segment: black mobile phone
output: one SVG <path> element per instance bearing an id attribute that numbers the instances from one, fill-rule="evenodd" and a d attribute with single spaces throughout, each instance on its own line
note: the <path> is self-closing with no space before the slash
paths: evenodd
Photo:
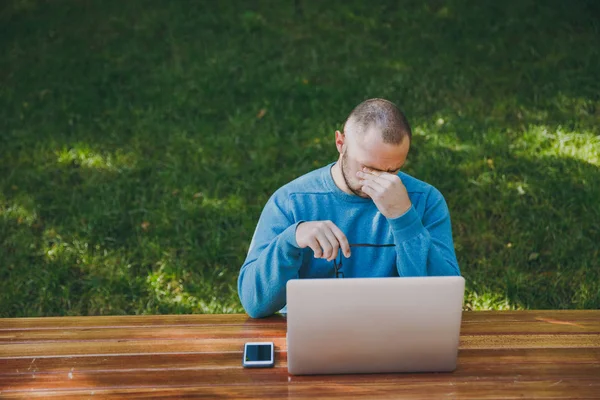
<path id="1" fill-rule="evenodd" d="M 274 342 L 248 342 L 250 343 L 245 343 L 243 361 L 243 366 L 247 368 L 266 367 L 274 367 Z"/>

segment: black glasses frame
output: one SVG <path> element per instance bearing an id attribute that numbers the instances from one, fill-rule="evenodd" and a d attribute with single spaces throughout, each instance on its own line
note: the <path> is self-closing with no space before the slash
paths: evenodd
<path id="1" fill-rule="evenodd" d="M 341 272 L 343 255 L 341 247 L 338 252 L 339 258 L 339 262 L 334 258 L 333 262 L 334 266 L 335 278 L 344 278 L 344 274 L 342 270 Z M 374 244 L 359 243 L 355 244 L 350 244 L 349 247 L 395 247 L 395 244 Z"/>

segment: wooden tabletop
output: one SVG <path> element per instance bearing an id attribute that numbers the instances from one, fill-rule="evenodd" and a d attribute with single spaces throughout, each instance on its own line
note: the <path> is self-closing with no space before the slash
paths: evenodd
<path id="1" fill-rule="evenodd" d="M 279 316 L 254 321 L 244 315 L 187 315 L 0 319 L 0 399 L 65 398 L 87 398 L 102 399 L 233 398 L 280 399 L 361 398 L 365 399 L 443 397 L 476 399 L 529 397 L 548 398 L 600 398 L 600 311 L 518 311 L 514 312 L 464 312 L 457 371 L 450 373 L 380 374 L 364 375 L 288 376 L 286 360 L 286 319 Z M 249 341 L 274 341 L 276 348 L 275 369 L 244 369 L 241 365 L 243 345 Z"/>

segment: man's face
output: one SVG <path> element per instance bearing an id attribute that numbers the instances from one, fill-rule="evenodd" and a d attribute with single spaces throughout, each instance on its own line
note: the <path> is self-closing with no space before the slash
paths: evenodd
<path id="1" fill-rule="evenodd" d="M 356 173 L 366 167 L 382 172 L 397 174 L 405 162 L 409 151 L 410 144 L 408 139 L 403 140 L 400 144 L 396 145 L 384 143 L 379 132 L 371 130 L 361 137 L 357 137 L 357 135 L 345 135 L 344 144 L 342 148 L 341 160 L 341 166 L 342 174 L 346 184 L 353 193 L 363 198 L 370 198 L 367 194 L 362 191 Z"/>

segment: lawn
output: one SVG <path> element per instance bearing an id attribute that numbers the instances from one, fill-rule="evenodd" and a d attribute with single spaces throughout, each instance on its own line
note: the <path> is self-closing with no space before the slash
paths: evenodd
<path id="1" fill-rule="evenodd" d="M 249 1 L 62 1 L 6 0 L 0 4 L 0 317 L 23 316 L 241 312 L 235 284 L 260 213 L 269 196 L 284 183 L 336 159 L 334 133 L 355 105 L 369 97 L 384 97 L 403 108 L 415 134 L 405 171 L 440 188 L 450 206 L 457 259 L 467 283 L 466 309 L 600 309 L 600 7 L 596 1 L 311 1 L 307 0 Z"/>

